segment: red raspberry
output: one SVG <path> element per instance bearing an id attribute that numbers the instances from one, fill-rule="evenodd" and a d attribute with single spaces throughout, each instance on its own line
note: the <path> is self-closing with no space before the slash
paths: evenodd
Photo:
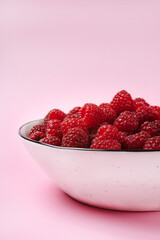
<path id="1" fill-rule="evenodd" d="M 110 103 L 102 103 L 98 106 L 101 108 L 111 107 Z"/>
<path id="2" fill-rule="evenodd" d="M 96 142 L 92 144 L 90 148 L 95 149 L 100 149 L 115 150 L 121 150 L 121 144 L 116 140 L 111 139 L 109 140 L 101 140 Z"/>
<path id="3" fill-rule="evenodd" d="M 102 121 L 105 122 L 111 123 L 111 124 L 115 121 L 116 117 L 116 113 L 114 109 L 108 104 L 105 105 L 104 103 L 99 106 L 99 107 L 102 111 L 103 112 L 102 117 Z"/>
<path id="4" fill-rule="evenodd" d="M 143 149 L 143 147 L 145 143 L 150 136 L 150 134 L 144 131 L 131 135 L 130 135 L 125 138 L 125 147 L 130 150 L 136 150 Z"/>
<path id="5" fill-rule="evenodd" d="M 147 140 L 144 146 L 144 150 L 160 150 L 160 136 L 155 136 L 157 137 L 150 138 Z"/>
<path id="6" fill-rule="evenodd" d="M 101 141 L 102 140 L 108 140 L 110 139 L 105 139 L 107 138 L 103 137 L 103 135 L 98 136 L 96 135 L 92 140 L 91 145 L 92 143 L 92 145 L 97 143 Z M 113 139 L 112 138 L 112 140 L 113 140 Z M 115 139 L 114 138 L 114 140 L 115 140 Z"/>
<path id="7" fill-rule="evenodd" d="M 141 106 L 143 107 L 139 107 L 136 111 L 136 116 L 140 124 L 141 124 L 146 121 L 153 121 L 158 119 L 158 114 L 152 107 L 148 106 Z"/>
<path id="8" fill-rule="evenodd" d="M 103 139 L 116 139 L 117 137 L 117 135 L 119 132 L 117 128 L 111 125 L 104 125 L 102 126 L 98 129 L 96 137 L 103 136 Z"/>
<path id="9" fill-rule="evenodd" d="M 158 114 L 158 120 L 160 120 L 160 107 L 158 106 L 151 106 L 151 108 L 155 110 Z"/>
<path id="10" fill-rule="evenodd" d="M 136 98 L 135 97 L 134 102 L 137 110 L 139 107 L 148 106 L 150 105 L 143 99 L 143 98 Z"/>
<path id="11" fill-rule="evenodd" d="M 127 136 L 127 133 L 125 132 L 119 132 L 117 135 L 117 136 L 116 140 L 121 144 L 121 148 L 124 149 L 125 147 L 125 140 Z"/>
<path id="12" fill-rule="evenodd" d="M 80 117 L 83 118 L 83 119 L 86 123 L 88 128 L 92 128 L 96 127 L 100 125 L 102 121 L 101 116 L 102 118 L 101 114 L 102 114 L 100 109 L 99 108 L 96 104 L 88 103 L 86 103 L 82 108 L 80 112 Z"/>
<path id="13" fill-rule="evenodd" d="M 47 123 L 46 129 L 46 133 L 47 137 L 51 136 L 49 135 L 54 136 L 61 138 L 63 134 L 62 135 L 61 125 L 61 121 L 56 119 L 51 119 L 53 120 L 49 120 Z"/>
<path id="14" fill-rule="evenodd" d="M 62 146 L 65 147 L 72 147 L 83 148 L 87 148 L 89 145 L 89 139 L 88 135 L 85 131 L 84 132 L 82 128 L 76 127 L 74 128 L 70 128 L 67 133 L 63 136 L 62 141 Z"/>
<path id="15" fill-rule="evenodd" d="M 31 133 L 29 136 L 29 138 L 33 140 L 38 141 L 42 138 L 43 138 L 47 135 L 43 132 L 36 131 L 36 132 Z"/>
<path id="16" fill-rule="evenodd" d="M 61 123 L 61 127 L 63 134 L 66 134 L 70 128 L 73 128 L 78 127 L 83 129 L 83 131 L 84 131 L 88 134 L 87 124 L 85 123 L 83 119 L 70 118 L 65 120 Z"/>
<path id="17" fill-rule="evenodd" d="M 123 148 L 124 148 L 125 140 L 126 136 L 127 138 L 127 133 L 123 132 L 119 132 L 117 128 L 116 128 L 111 125 L 107 125 L 110 127 L 106 127 L 102 128 L 101 126 L 100 130 L 97 133 L 96 137 L 92 140 L 92 144 L 96 142 L 98 142 L 102 140 L 107 140 L 111 139 L 116 140 L 120 143 Z"/>
<path id="18" fill-rule="evenodd" d="M 53 119 L 57 119 L 61 121 L 63 121 L 63 120 L 66 116 L 66 114 L 62 111 L 58 109 L 54 109 L 50 111 L 49 112 L 44 119 L 44 124 L 46 125 L 48 121 Z"/>
<path id="19" fill-rule="evenodd" d="M 49 136 L 51 137 L 46 137 L 41 139 L 39 142 L 40 142 L 52 145 L 57 146 L 61 146 L 61 139 L 55 136 Z"/>
<path id="20" fill-rule="evenodd" d="M 115 111 L 117 114 L 118 116 L 121 112 L 128 111 L 134 111 L 135 109 L 135 105 L 133 100 L 131 96 L 127 91 L 123 90 L 121 91 L 116 94 L 111 102 L 111 106 Z"/>
<path id="21" fill-rule="evenodd" d="M 158 130 L 159 135 L 160 133 L 160 120 L 155 120 L 154 123 Z"/>
<path id="22" fill-rule="evenodd" d="M 121 131 L 129 133 L 135 133 L 137 132 L 139 127 L 139 123 L 134 114 L 133 116 L 133 113 L 127 112 L 123 112 L 123 114 L 122 112 L 116 120 L 115 119 L 114 126 L 120 131 Z"/>
<path id="23" fill-rule="evenodd" d="M 36 131 L 41 132 L 45 132 L 45 125 L 43 124 L 36 124 L 38 125 L 34 125 L 31 129 L 29 135 L 34 132 L 38 132 Z"/>
<path id="24" fill-rule="evenodd" d="M 71 110 L 70 110 L 65 119 L 72 118 L 79 118 L 80 117 L 79 114 L 81 109 L 82 108 L 78 106 L 76 107 Z"/>
<path id="25" fill-rule="evenodd" d="M 144 122 L 141 126 L 141 131 L 146 131 L 147 132 L 153 137 L 158 135 L 158 129 L 157 125 L 153 122 L 145 121 L 147 122 Z"/>
<path id="26" fill-rule="evenodd" d="M 120 112 L 120 116 L 128 114 L 134 115 L 135 117 L 135 112 L 125 111 L 121 113 Z"/>

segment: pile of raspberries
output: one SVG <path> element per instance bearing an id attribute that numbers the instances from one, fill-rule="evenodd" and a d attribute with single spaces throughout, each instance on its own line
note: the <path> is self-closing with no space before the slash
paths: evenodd
<path id="1" fill-rule="evenodd" d="M 133 100 L 130 94 L 126 90 L 122 90 L 115 95 L 110 103 L 103 103 L 98 106 L 92 103 L 87 103 L 82 107 L 76 106 L 67 114 L 57 108 L 52 110 L 44 117 L 43 123 L 33 126 L 29 134 L 29 138 L 33 140 L 52 145 L 65 147 L 98 149 L 119 150 L 155 150 L 160 149 L 160 106 L 151 106 L 142 98 L 137 98 Z"/>

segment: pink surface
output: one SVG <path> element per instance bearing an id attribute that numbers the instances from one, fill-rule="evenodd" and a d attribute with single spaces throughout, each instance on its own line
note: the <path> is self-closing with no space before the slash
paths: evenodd
<path id="1" fill-rule="evenodd" d="M 86 206 L 75 201 L 58 189 L 43 173 L 25 150 L 17 134 L 18 128 L 24 123 L 28 121 L 41 118 L 52 108 L 60 108 L 66 112 L 74 106 L 89 102 L 99 103 L 110 100 L 116 92 L 124 88 L 132 93 L 133 97 L 142 96 L 152 104 L 160 105 L 159 93 L 160 89 L 160 73 L 159 69 L 160 57 L 160 2 L 152 0 L 142 1 L 127 1 L 123 0 L 105 1 L 71 1 L 66 0 L 56 1 L 8 1 L 0 2 L 1 13 L 0 62 L 0 70 L 1 92 L 0 97 L 1 117 L 0 188 L 0 240 L 39 239 L 59 239 L 97 239 L 128 240 L 139 239 L 160 240 L 160 212 L 136 213 L 120 212 L 98 209 Z"/>

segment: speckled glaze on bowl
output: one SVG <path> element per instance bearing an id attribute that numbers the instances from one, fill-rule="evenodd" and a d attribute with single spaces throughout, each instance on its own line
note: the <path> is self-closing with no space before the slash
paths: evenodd
<path id="1" fill-rule="evenodd" d="M 63 191 L 77 200 L 90 205 L 103 208 L 110 209 L 128 211 L 156 211 L 160 210 L 160 151 L 119 151 L 71 148 L 58 147 L 37 142 L 29 139 L 28 136 L 29 132 L 33 125 L 40 123 L 43 120 L 37 120 L 24 124 L 19 130 L 19 134 L 26 148 L 35 160 Z"/>

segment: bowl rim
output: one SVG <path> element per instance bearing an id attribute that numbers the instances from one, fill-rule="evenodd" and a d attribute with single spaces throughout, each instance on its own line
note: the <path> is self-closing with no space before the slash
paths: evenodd
<path id="1" fill-rule="evenodd" d="M 53 148 L 58 149 L 69 150 L 88 151 L 93 152 L 91 151 L 98 152 L 159 152 L 160 150 L 160 149 L 152 150 L 129 150 L 125 149 L 119 150 L 99 149 L 83 148 L 67 147 L 57 146 L 48 144 L 33 140 L 28 137 L 24 136 L 21 131 L 23 127 L 27 126 L 27 125 L 32 123 L 34 122 L 43 121 L 43 119 L 39 119 L 37 120 L 33 120 L 23 124 L 23 126 L 22 124 L 18 131 L 19 136 L 24 139 L 28 141 L 32 142 L 36 144 L 44 145 L 44 146 Z"/>

